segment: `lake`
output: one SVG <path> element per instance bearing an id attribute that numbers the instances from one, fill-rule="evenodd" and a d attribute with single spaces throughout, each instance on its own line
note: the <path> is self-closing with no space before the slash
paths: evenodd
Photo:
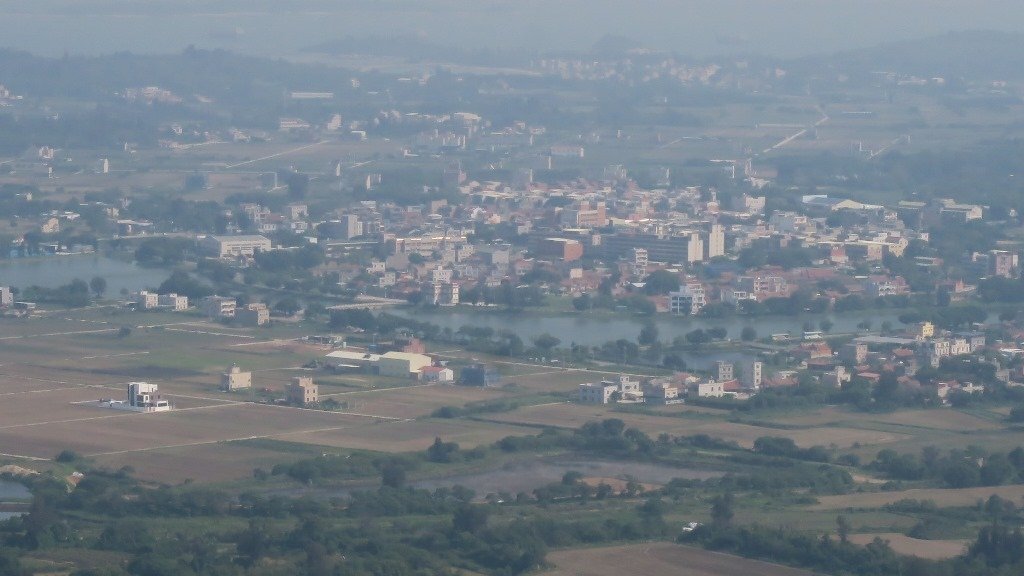
<path id="1" fill-rule="evenodd" d="M 148 288 L 155 288 L 169 276 L 169 271 L 157 268 L 145 268 L 138 265 L 97 254 L 56 256 L 0 261 L 0 285 L 22 288 L 33 285 L 51 288 L 66 284 L 77 278 L 87 282 L 96 275 L 107 279 L 107 297 L 116 297 L 123 288 L 132 291 Z"/>

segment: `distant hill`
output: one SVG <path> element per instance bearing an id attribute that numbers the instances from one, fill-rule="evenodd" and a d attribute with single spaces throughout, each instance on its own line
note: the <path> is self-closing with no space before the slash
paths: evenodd
<path id="1" fill-rule="evenodd" d="M 634 39 L 625 36 L 608 34 L 602 37 L 592 46 L 591 53 L 602 56 L 622 56 L 632 50 L 640 49 L 644 47 L 642 43 Z"/>
<path id="2" fill-rule="evenodd" d="M 853 72 L 890 71 L 926 77 L 963 78 L 969 80 L 1024 79 L 1024 33 L 988 31 L 970 31 L 966 32 L 953 32 L 938 36 L 922 39 L 889 43 L 875 47 L 799 59 L 792 62 L 797 68 L 827 68 L 831 70 Z"/>

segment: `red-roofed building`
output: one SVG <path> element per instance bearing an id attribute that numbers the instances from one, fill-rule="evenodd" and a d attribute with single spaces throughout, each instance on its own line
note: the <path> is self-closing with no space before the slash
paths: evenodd
<path id="1" fill-rule="evenodd" d="M 454 372 L 449 368 L 437 366 L 427 366 L 420 369 L 420 380 L 427 382 L 454 382 Z"/>

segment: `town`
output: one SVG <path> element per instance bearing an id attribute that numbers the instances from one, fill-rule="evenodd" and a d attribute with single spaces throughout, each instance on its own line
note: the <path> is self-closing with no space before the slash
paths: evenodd
<path id="1" fill-rule="evenodd" d="M 1016 174 L 1024 154 L 1024 80 L 1004 66 L 959 58 L 833 57 L 687 56 L 612 37 L 586 52 L 446 53 L 452 62 L 374 54 L 342 42 L 318 47 L 296 62 L 190 47 L 176 54 L 47 57 L 0 49 L 0 480 L 1 574 L 96 574 L 548 574 L 673 573 L 681 565 L 709 566 L 703 573 L 989 575 L 1014 573 L 1021 565 L 1024 393 L 1024 190 Z M 967 34 L 947 41 L 987 50 L 1013 41 Z"/>

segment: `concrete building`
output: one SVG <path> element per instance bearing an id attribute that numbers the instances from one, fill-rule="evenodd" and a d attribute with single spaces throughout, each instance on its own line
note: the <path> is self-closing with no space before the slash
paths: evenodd
<path id="1" fill-rule="evenodd" d="M 285 206 L 285 214 L 289 220 L 295 221 L 305 219 L 309 217 L 308 207 L 306 204 L 296 203 L 292 203 Z"/>
<path id="2" fill-rule="evenodd" d="M 681 235 L 665 236 L 650 234 L 628 234 L 622 233 L 595 235 L 585 249 L 588 254 L 592 252 L 595 257 L 610 260 L 625 258 L 633 258 L 635 247 L 647 250 L 649 261 L 671 263 L 691 263 L 703 260 L 703 242 L 696 232 Z"/>
<path id="3" fill-rule="evenodd" d="M 596 383 L 585 383 L 579 385 L 579 399 L 581 403 L 592 404 L 606 404 L 613 401 L 624 403 L 642 403 L 644 399 L 644 394 L 640 386 L 640 382 L 632 379 L 628 376 L 622 375 L 616 381 L 606 380 Z"/>
<path id="4" fill-rule="evenodd" d="M 501 378 L 500 373 L 485 364 L 478 363 L 468 365 L 460 370 L 460 383 L 472 386 L 494 386 L 500 383 Z"/>
<path id="5" fill-rule="evenodd" d="M 130 382 L 128 386 L 127 402 L 129 408 L 141 411 L 153 412 L 154 411 L 166 411 L 171 409 L 169 402 L 161 398 L 158 392 L 158 385 L 144 382 Z"/>
<path id="6" fill-rule="evenodd" d="M 646 272 L 649 262 L 648 253 L 646 249 L 640 248 L 633 248 L 633 273 L 637 276 L 643 276 Z"/>
<path id="7" fill-rule="evenodd" d="M 964 223 L 974 220 L 979 220 L 983 218 L 984 212 L 983 207 L 979 205 L 961 204 L 951 199 L 941 199 L 933 206 L 937 211 L 938 218 L 941 222 Z"/>
<path id="8" fill-rule="evenodd" d="M 159 298 L 158 294 L 143 290 L 131 295 L 137 309 L 144 310 L 148 310 L 157 308 L 159 304 Z"/>
<path id="9" fill-rule="evenodd" d="M 607 381 L 603 381 L 596 383 L 584 383 L 579 385 L 579 402 L 585 404 L 607 404 L 611 402 L 614 393 L 618 390 L 618 386 L 611 382 Z"/>
<path id="10" fill-rule="evenodd" d="M 708 235 L 708 239 L 706 245 L 708 259 L 725 256 L 725 236 L 724 227 L 719 224 L 713 224 Z"/>
<path id="11" fill-rule="evenodd" d="M 380 359 L 380 355 L 346 349 L 334 351 L 326 355 L 327 361 L 332 368 L 336 371 L 346 371 L 371 372 L 377 370 Z"/>
<path id="12" fill-rule="evenodd" d="M 168 308 L 173 311 L 182 311 L 188 309 L 188 296 L 180 295 L 173 293 L 158 296 L 158 306 Z"/>
<path id="13" fill-rule="evenodd" d="M 454 381 L 454 373 L 450 368 L 437 366 L 427 366 L 420 369 L 420 379 L 425 382 L 450 383 Z"/>
<path id="14" fill-rule="evenodd" d="M 234 318 L 237 307 L 237 301 L 231 297 L 224 297 L 213 295 L 202 299 L 200 306 L 204 314 L 212 319 L 225 318 Z"/>
<path id="15" fill-rule="evenodd" d="M 240 389 L 251 388 L 252 384 L 252 373 L 247 371 L 242 371 L 238 365 L 232 365 L 226 372 L 221 374 L 221 384 L 220 386 L 223 391 L 230 392 Z"/>
<path id="16" fill-rule="evenodd" d="M 218 258 L 235 258 L 243 256 L 252 256 L 257 252 L 271 250 L 272 246 L 271 242 L 268 238 L 258 235 L 238 235 L 236 236 L 207 236 L 201 240 L 201 247 L 209 254 Z"/>
<path id="17" fill-rule="evenodd" d="M 346 239 L 351 239 L 364 235 L 364 227 L 358 216 L 354 214 L 345 214 L 336 222 L 331 222 L 331 231 L 334 236 Z"/>
<path id="18" fill-rule="evenodd" d="M 752 361 L 742 370 L 741 377 L 741 382 L 745 388 L 752 390 L 758 390 L 761 388 L 763 376 L 763 363 L 759 361 Z"/>
<path id="19" fill-rule="evenodd" d="M 734 366 L 732 363 L 724 361 L 716 361 L 716 369 L 717 375 L 716 380 L 720 382 L 726 382 L 734 379 Z"/>
<path id="20" fill-rule="evenodd" d="M 263 303 L 251 303 L 241 308 L 237 308 L 234 314 L 235 321 L 244 326 L 256 327 L 266 325 L 270 320 L 270 313 L 268 307 Z"/>
<path id="21" fill-rule="evenodd" d="M 988 274 L 991 276 L 997 276 L 1007 278 L 1011 278 L 1015 277 L 1018 269 L 1018 255 L 1014 253 L 1002 250 L 991 250 L 988 254 Z"/>
<path id="22" fill-rule="evenodd" d="M 561 211 L 560 222 L 564 228 L 592 228 L 605 226 L 607 222 L 606 206 L 604 202 L 599 202 L 592 206 L 587 202 L 581 202 L 577 208 L 567 208 Z"/>
<path id="23" fill-rule="evenodd" d="M 554 258 L 568 262 L 578 260 L 583 256 L 584 250 L 583 245 L 579 240 L 552 237 L 539 239 L 536 243 L 534 251 L 538 257 L 549 257 Z"/>
<path id="24" fill-rule="evenodd" d="M 457 282 L 442 283 L 437 282 L 428 285 L 425 291 L 431 299 L 431 304 L 442 306 L 454 306 L 459 304 L 460 298 L 460 288 Z"/>
<path id="25" fill-rule="evenodd" d="M 318 402 L 318 386 L 314 384 L 311 377 L 303 376 L 298 376 L 292 378 L 286 389 L 287 400 L 291 404 L 303 406 L 307 406 Z"/>
<path id="26" fill-rule="evenodd" d="M 752 295 L 758 302 L 768 298 L 783 297 L 789 296 L 789 287 L 786 279 L 781 276 L 775 275 L 760 275 L 758 276 L 740 276 L 736 282 L 736 288 L 745 293 Z"/>
<path id="27" fill-rule="evenodd" d="M 673 314 L 684 315 L 695 315 L 707 304 L 705 291 L 703 285 L 696 283 L 692 283 L 683 286 L 679 291 L 669 293 L 670 312 Z"/>
<path id="28" fill-rule="evenodd" d="M 392 351 L 380 356 L 377 364 L 380 375 L 407 378 L 418 378 L 421 369 L 432 365 L 432 359 L 428 356 L 421 354 Z"/>
<path id="29" fill-rule="evenodd" d="M 710 381 L 705 382 L 700 382 L 691 386 L 689 392 L 700 398 L 711 397 L 722 398 L 725 394 L 724 386 L 722 382 Z"/>
<path id="30" fill-rule="evenodd" d="M 868 350 L 866 344 L 858 342 L 851 342 L 842 346 L 839 351 L 839 356 L 842 361 L 846 362 L 850 362 L 856 365 L 862 364 L 866 361 Z"/>
<path id="31" fill-rule="evenodd" d="M 671 382 L 661 382 L 653 381 L 643 385 L 642 390 L 644 394 L 645 403 L 663 405 L 676 404 L 683 403 L 683 399 L 680 395 L 680 390 L 678 386 Z"/>

